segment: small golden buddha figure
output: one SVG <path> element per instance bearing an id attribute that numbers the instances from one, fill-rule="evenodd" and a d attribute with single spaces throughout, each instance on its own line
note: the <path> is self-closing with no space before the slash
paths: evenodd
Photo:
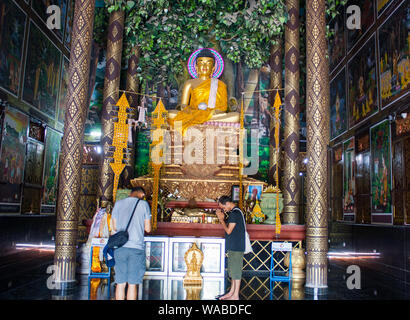
<path id="1" fill-rule="evenodd" d="M 183 88 L 181 102 L 182 110 L 176 113 L 171 111 L 169 122 L 173 128 L 179 120 L 184 136 L 188 127 L 206 122 L 212 118 L 214 114 L 223 113 L 227 112 L 227 88 L 225 83 L 212 76 L 215 70 L 215 58 L 212 52 L 208 49 L 202 49 L 196 58 L 195 67 L 197 74 L 197 78 L 186 81 Z"/>

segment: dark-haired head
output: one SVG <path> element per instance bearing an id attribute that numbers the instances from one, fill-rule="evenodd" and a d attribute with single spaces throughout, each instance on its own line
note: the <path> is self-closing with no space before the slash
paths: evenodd
<path id="1" fill-rule="evenodd" d="M 131 190 L 130 196 L 135 197 L 139 197 L 137 198 L 143 199 L 145 195 L 145 191 L 142 187 L 138 186 L 137 187 L 133 187 Z"/>
<path id="2" fill-rule="evenodd" d="M 223 205 L 225 205 L 229 202 L 233 202 L 232 201 L 231 197 L 224 195 L 225 196 L 221 196 L 218 200 L 219 203 Z"/>
<path id="3" fill-rule="evenodd" d="M 215 56 L 213 54 L 209 49 L 205 48 L 201 50 L 197 56 L 196 59 L 203 57 L 206 57 L 211 58 L 215 60 Z"/>

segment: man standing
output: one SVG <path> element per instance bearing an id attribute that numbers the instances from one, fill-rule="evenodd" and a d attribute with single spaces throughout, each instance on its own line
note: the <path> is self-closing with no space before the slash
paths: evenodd
<path id="1" fill-rule="evenodd" d="M 113 234 L 121 230 L 125 230 L 134 208 L 136 208 L 128 229 L 129 239 L 122 247 L 114 250 L 115 268 L 116 300 L 125 300 L 125 287 L 128 282 L 127 300 L 136 300 L 137 296 L 137 285 L 141 284 L 146 270 L 145 254 L 144 231 L 151 232 L 151 216 L 150 207 L 147 201 L 143 200 L 145 193 L 144 189 L 140 187 L 132 188 L 129 197 L 116 202 L 112 214 L 112 218 Z"/>
<path id="2" fill-rule="evenodd" d="M 221 300 L 239 300 L 239 291 L 241 282 L 243 262 L 243 258 L 245 249 L 245 225 L 242 211 L 235 204 L 229 196 L 222 196 L 218 201 L 219 209 L 216 210 L 217 216 L 225 231 L 225 248 L 228 253 L 228 272 L 231 279 L 231 287 L 229 292 L 218 298 Z M 228 217 L 226 221 L 224 212 L 228 213 Z"/>

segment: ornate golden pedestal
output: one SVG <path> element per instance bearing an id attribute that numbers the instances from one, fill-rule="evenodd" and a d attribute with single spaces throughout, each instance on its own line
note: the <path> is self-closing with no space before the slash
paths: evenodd
<path id="1" fill-rule="evenodd" d="M 231 195 L 232 186 L 239 185 L 239 155 L 238 157 L 240 124 L 236 122 L 225 122 L 212 121 L 199 125 L 191 126 L 183 140 L 179 133 L 173 130 L 167 130 L 164 139 L 164 164 L 160 175 L 159 188 L 165 190 L 165 194 L 177 194 L 180 198 L 179 200 L 214 201 L 223 195 Z M 130 180 L 133 187 L 140 186 L 144 188 L 147 194 L 152 194 L 153 178 L 150 174 Z M 243 184 L 244 188 L 251 184 L 266 185 L 266 183 L 251 178 L 243 177 Z"/>

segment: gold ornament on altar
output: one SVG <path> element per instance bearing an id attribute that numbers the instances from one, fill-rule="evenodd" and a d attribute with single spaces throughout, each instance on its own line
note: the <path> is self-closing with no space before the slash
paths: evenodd
<path id="1" fill-rule="evenodd" d="M 265 214 L 262 213 L 262 210 L 259 204 L 259 202 L 260 201 L 256 200 L 256 203 L 253 208 L 251 215 L 252 219 L 252 223 L 260 224 L 261 223 L 265 220 L 266 217 Z"/>
<path id="2" fill-rule="evenodd" d="M 200 271 L 203 262 L 204 256 L 202 251 L 198 248 L 196 243 L 193 243 L 190 249 L 187 250 L 184 256 L 185 261 L 187 266 L 187 272 L 184 277 L 183 282 L 184 285 L 201 285 L 203 280 Z"/>

